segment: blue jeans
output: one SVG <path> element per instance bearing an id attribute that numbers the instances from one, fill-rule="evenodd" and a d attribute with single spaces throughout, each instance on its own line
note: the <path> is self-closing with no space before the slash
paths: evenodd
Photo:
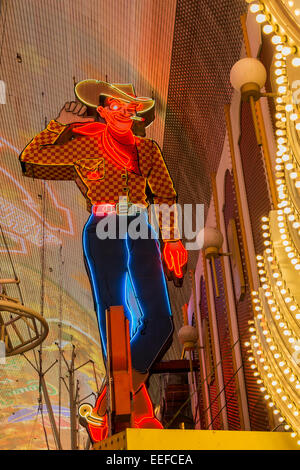
<path id="1" fill-rule="evenodd" d="M 125 315 L 129 320 L 131 335 L 131 352 L 133 368 L 141 372 L 146 372 L 152 364 L 173 332 L 173 326 L 172 317 L 165 278 L 163 271 L 157 234 L 148 222 L 147 214 L 145 211 L 140 219 L 144 225 L 143 230 L 148 232 L 148 239 L 133 239 L 128 232 L 128 225 L 138 216 L 127 216 L 111 214 L 107 217 L 114 217 L 117 230 L 117 238 L 99 239 L 96 232 L 98 222 L 104 221 L 104 217 L 91 215 L 86 224 L 83 231 L 83 244 L 86 267 L 91 283 L 104 356 L 106 357 L 106 324 L 105 311 L 111 306 L 123 305 Z"/>

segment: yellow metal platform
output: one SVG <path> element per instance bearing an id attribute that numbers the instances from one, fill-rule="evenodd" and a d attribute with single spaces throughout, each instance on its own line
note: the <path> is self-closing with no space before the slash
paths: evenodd
<path id="1" fill-rule="evenodd" d="M 292 438 L 289 432 L 266 432 L 244 431 L 220 431 L 198 430 L 173 430 L 166 429 L 162 430 L 150 429 L 132 429 L 130 428 L 125 431 L 108 438 L 101 442 L 94 445 L 94 450 L 299 450 L 296 440 Z"/>

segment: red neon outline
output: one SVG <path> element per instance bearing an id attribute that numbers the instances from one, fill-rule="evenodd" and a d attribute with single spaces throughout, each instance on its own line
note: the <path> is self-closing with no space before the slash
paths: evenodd
<path id="1" fill-rule="evenodd" d="M 112 145 L 109 140 L 110 138 L 108 135 L 107 129 L 104 131 L 106 132 L 101 135 L 102 139 L 101 138 L 102 142 L 105 152 L 116 162 L 118 166 L 125 167 L 130 170 L 134 169 L 133 168 L 130 159 L 127 155 L 120 151 L 120 155 L 113 149 Z"/>
<path id="2" fill-rule="evenodd" d="M 163 426 L 158 419 L 154 416 L 153 405 L 145 385 L 144 383 L 137 393 L 133 395 L 133 404 L 134 406 L 134 401 L 138 394 L 142 394 L 146 409 L 143 413 L 135 415 L 135 412 L 133 412 L 134 418 L 134 427 L 137 428 L 164 429 Z M 94 443 L 99 442 L 103 440 L 108 436 L 107 413 L 103 415 L 98 415 L 104 418 L 104 422 L 100 425 L 88 424 L 88 428 L 91 438 Z M 94 408 L 93 409 L 93 413 L 97 414 L 102 402 L 106 395 L 107 387 L 105 387 L 100 395 L 97 400 Z"/>
<path id="3" fill-rule="evenodd" d="M 134 418 L 134 424 L 136 428 L 141 428 L 143 427 L 163 429 L 163 427 L 159 420 L 154 416 L 153 407 L 153 405 L 146 388 L 145 384 L 143 384 L 141 389 L 134 395 L 133 396 L 133 401 L 134 403 L 135 396 L 138 394 L 142 393 L 148 410 L 144 414 Z"/>
<path id="4" fill-rule="evenodd" d="M 170 271 L 174 271 L 175 275 L 179 278 L 184 277 L 182 272 L 181 267 L 185 265 L 187 261 L 187 251 L 180 240 L 175 242 L 166 242 L 164 248 L 163 253 L 164 259 Z"/>
<path id="5" fill-rule="evenodd" d="M 108 433 L 107 417 L 107 413 L 104 413 L 104 415 L 98 415 L 103 417 L 104 422 L 100 425 L 96 426 L 88 423 L 88 428 L 91 438 L 93 441 L 95 443 L 105 439 L 107 437 Z M 99 396 L 93 409 L 93 413 L 98 414 L 98 410 L 101 405 L 102 402 L 106 395 L 107 386 L 106 388 L 106 385 L 100 396 Z"/>
<path id="6" fill-rule="evenodd" d="M 118 148 L 114 149 L 113 137 L 108 130 L 108 125 L 104 125 L 98 122 L 94 122 L 80 127 L 74 127 L 73 132 L 84 135 L 88 136 L 92 136 L 99 135 L 99 139 L 98 144 L 101 150 L 101 143 L 107 155 L 111 158 L 113 162 L 119 166 L 124 167 L 129 170 L 133 170 L 134 166 L 131 161 L 130 156 Z M 120 138 L 123 140 L 118 143 L 126 145 L 135 145 L 135 138 L 131 130 L 127 130 L 123 134 L 121 133 Z"/>

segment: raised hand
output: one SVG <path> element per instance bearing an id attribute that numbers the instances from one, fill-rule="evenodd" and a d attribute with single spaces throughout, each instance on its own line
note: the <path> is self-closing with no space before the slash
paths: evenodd
<path id="1" fill-rule="evenodd" d="M 64 106 L 61 110 L 58 117 L 56 119 L 57 122 L 64 125 L 81 122 L 85 123 L 86 122 L 94 122 L 94 118 L 90 117 L 87 117 L 87 107 L 79 102 L 73 101 L 71 102 L 66 102 Z"/>

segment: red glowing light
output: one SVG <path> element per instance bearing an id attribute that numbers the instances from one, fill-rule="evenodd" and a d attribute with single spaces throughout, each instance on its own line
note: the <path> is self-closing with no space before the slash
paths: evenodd
<path id="1" fill-rule="evenodd" d="M 107 417 L 105 414 L 104 420 L 104 424 L 101 426 L 97 427 L 90 424 L 88 424 L 88 427 L 91 438 L 93 442 L 98 442 L 104 440 L 108 435 Z"/>
<path id="2" fill-rule="evenodd" d="M 105 414 L 101 415 L 98 413 L 99 409 L 100 408 L 102 403 L 106 398 L 106 393 L 107 387 L 105 387 L 100 396 L 99 396 L 93 409 L 93 414 L 101 416 L 102 420 L 102 423 L 98 425 L 95 425 L 88 423 L 88 427 L 91 438 L 93 442 L 97 442 L 101 441 L 107 437 L 108 435 L 108 426 L 106 410 L 105 409 Z"/>
<path id="3" fill-rule="evenodd" d="M 100 175 L 99 176 L 99 172 L 97 171 L 92 171 L 87 174 L 87 178 L 90 180 L 98 180 Z"/>
<path id="4" fill-rule="evenodd" d="M 143 384 L 142 388 L 133 396 L 134 420 L 134 427 L 139 428 L 148 428 L 163 429 L 162 424 L 155 418 L 153 410 L 153 406 L 145 385 Z M 139 413 L 135 410 L 135 401 L 139 400 L 137 407 L 142 405 L 143 411 Z"/>
<path id="5" fill-rule="evenodd" d="M 105 152 L 115 164 L 130 171 L 134 171 L 139 174 L 139 172 L 136 155 L 135 138 L 131 130 L 127 131 L 125 135 L 119 136 L 117 141 L 112 134 L 112 130 L 108 131 L 108 126 L 97 122 L 93 122 L 82 126 L 73 128 L 73 132 L 88 136 L 94 136 L 98 135 L 99 141 L 99 149 L 104 148 Z M 126 153 L 123 149 L 122 148 L 126 149 Z M 92 178 L 90 179 L 96 179 L 96 177 Z"/>
<path id="6" fill-rule="evenodd" d="M 182 268 L 187 262 L 187 251 L 182 244 L 183 243 L 179 240 L 175 242 L 166 242 L 165 244 L 163 253 L 165 261 L 170 271 L 174 271 L 174 272 L 178 278 L 183 278 Z"/>

